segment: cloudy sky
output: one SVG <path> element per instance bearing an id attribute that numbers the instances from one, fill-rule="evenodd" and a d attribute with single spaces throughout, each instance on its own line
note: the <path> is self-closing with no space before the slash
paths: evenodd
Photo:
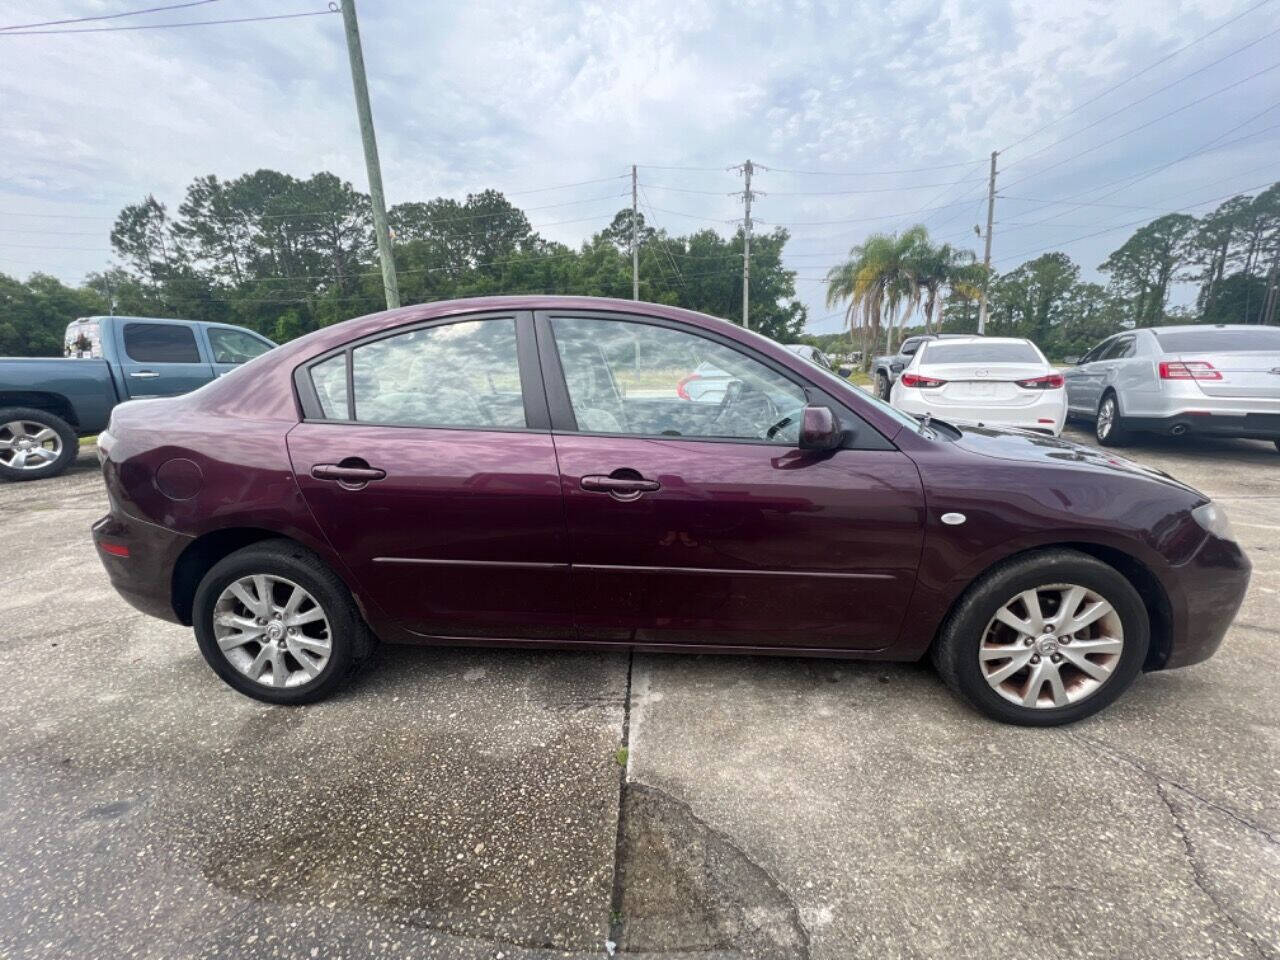
<path id="1" fill-rule="evenodd" d="M 603 225 L 623 203 L 630 163 L 641 164 L 642 209 L 672 233 L 705 226 L 728 232 L 741 207 L 729 194 L 741 181 L 725 168 L 749 158 L 769 168 L 756 176 L 758 219 L 792 230 L 791 258 L 815 333 L 836 329 L 820 278 L 865 233 L 924 222 L 938 238 L 979 248 L 972 226 L 983 219 L 989 152 L 1001 151 L 994 264 L 1003 271 L 1047 249 L 1065 249 L 1094 277 L 1096 265 L 1142 221 L 1175 208 L 1201 214 L 1226 196 L 1280 179 L 1280 1 L 1146 0 L 1125 3 L 982 0 L 897 0 L 893 3 L 690 0 L 584 3 L 571 0 L 360 0 L 361 25 L 389 204 L 497 187 L 523 207 L 543 235 L 574 244 Z M 304 176 L 327 169 L 366 187 L 340 15 L 265 22 L 155 30 L 15 36 L 0 30 L 0 271 L 21 276 L 40 269 L 72 282 L 110 262 L 109 222 L 121 206 L 151 192 L 174 209 L 191 178 L 211 172 L 227 178 L 265 166 Z M 112 26 L 324 10 L 325 0 L 218 0 L 179 11 L 71 26 Z M 120 12 L 176 0 L 11 0 L 0 5 L 0 26 Z"/>

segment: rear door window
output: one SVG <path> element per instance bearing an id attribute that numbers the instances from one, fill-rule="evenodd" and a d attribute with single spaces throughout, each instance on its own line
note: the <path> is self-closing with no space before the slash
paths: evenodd
<path id="1" fill-rule="evenodd" d="M 141 323 L 126 323 L 123 332 L 124 349 L 129 359 L 139 363 L 197 363 L 201 361 L 193 330 L 189 327 L 173 324 Z"/>
<path id="2" fill-rule="evenodd" d="M 1135 351 L 1134 337 L 1121 337 L 1114 341 L 1109 347 L 1101 359 L 1110 360 L 1121 359 L 1132 357 Z"/>
<path id="3" fill-rule="evenodd" d="M 355 419 L 359 422 L 407 426 L 485 429 L 523 429 L 527 426 L 518 361 L 515 319 L 510 317 L 449 323 L 420 329 L 359 345 L 352 350 L 352 376 Z"/>
<path id="4" fill-rule="evenodd" d="M 1250 351 L 1280 352 L 1280 328 L 1260 326 L 1256 329 L 1244 330 L 1207 328 L 1203 330 L 1157 332 L 1156 337 L 1165 353 L 1243 352 Z"/>

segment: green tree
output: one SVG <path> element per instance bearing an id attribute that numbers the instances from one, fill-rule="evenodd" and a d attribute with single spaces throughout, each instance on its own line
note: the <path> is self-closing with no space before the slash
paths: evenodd
<path id="1" fill-rule="evenodd" d="M 885 330 L 887 351 L 889 336 L 896 325 L 920 303 L 921 292 L 916 267 L 920 249 L 928 245 L 927 230 L 918 224 L 901 234 L 873 234 L 851 249 L 848 259 L 829 270 L 826 303 L 829 309 L 842 302 L 846 303 L 846 322 L 852 339 L 855 326 L 863 330 L 862 347 L 864 367 L 869 367 L 872 352 L 878 344 L 882 323 Z"/>
<path id="2" fill-rule="evenodd" d="M 1128 302 L 1131 318 L 1136 326 L 1154 326 L 1163 322 L 1170 284 L 1176 272 L 1187 262 L 1190 250 L 1188 240 L 1197 224 L 1196 218 L 1183 214 L 1167 214 L 1140 228 L 1100 266 L 1099 270 L 1110 276 L 1113 289 Z"/>

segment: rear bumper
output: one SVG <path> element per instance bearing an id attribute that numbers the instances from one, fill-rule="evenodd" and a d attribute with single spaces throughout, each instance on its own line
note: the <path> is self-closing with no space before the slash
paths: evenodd
<path id="1" fill-rule="evenodd" d="M 1256 413 L 1252 412 L 1214 413 L 1197 410 L 1190 410 L 1157 417 L 1122 416 L 1122 425 L 1129 430 L 1178 436 L 1183 435 L 1215 436 L 1252 439 L 1275 440 L 1280 439 L 1280 413 Z"/>
<path id="2" fill-rule="evenodd" d="M 1034 402 L 1019 406 L 1001 405 L 984 406 L 979 403 L 965 404 L 928 402 L 920 396 L 922 391 L 895 386 L 891 397 L 894 407 L 915 416 L 923 416 L 926 412 L 942 420 L 975 423 L 995 427 L 1011 427 L 1043 432 L 1056 436 L 1062 432 L 1067 416 L 1067 408 L 1063 391 L 1044 391 L 1045 397 L 1036 398 Z"/>
<path id="3" fill-rule="evenodd" d="M 194 538 L 114 511 L 92 525 L 92 534 L 98 554 L 113 586 L 126 601 L 139 610 L 151 616 L 177 623 L 181 622 L 174 610 L 172 600 L 172 575 L 178 558 Z M 120 551 L 127 551 L 127 555 L 120 555 Z"/>
<path id="4" fill-rule="evenodd" d="M 1172 600 L 1175 606 L 1174 635 L 1168 657 L 1160 668 L 1175 668 L 1198 663 L 1210 657 L 1219 648 L 1245 597 L 1251 574 L 1252 564 L 1237 543 L 1208 535 L 1201 546 L 1186 563 L 1174 568 L 1176 580 Z"/>

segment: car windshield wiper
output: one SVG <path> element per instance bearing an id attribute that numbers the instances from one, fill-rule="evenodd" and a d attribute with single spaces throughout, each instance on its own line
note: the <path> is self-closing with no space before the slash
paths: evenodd
<path id="1" fill-rule="evenodd" d="M 937 434 L 935 427 L 939 427 L 954 434 L 958 437 L 964 432 L 950 422 L 936 418 L 931 413 L 927 412 L 920 417 L 920 433 L 936 440 Z"/>

